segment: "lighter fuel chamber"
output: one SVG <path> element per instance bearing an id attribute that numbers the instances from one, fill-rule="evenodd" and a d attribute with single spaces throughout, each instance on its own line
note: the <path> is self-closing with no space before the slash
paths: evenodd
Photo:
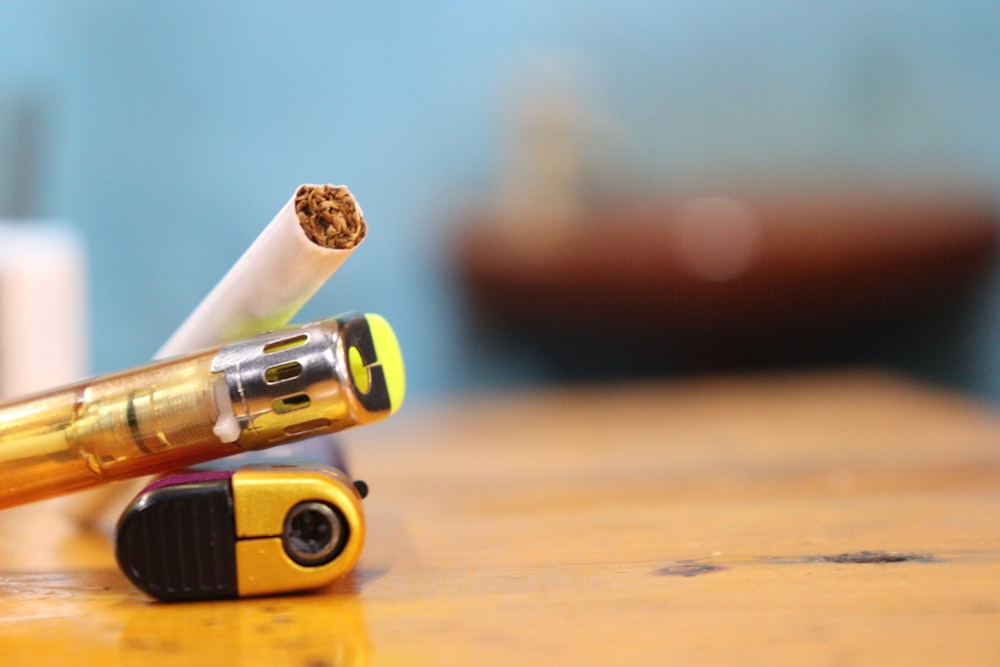
<path id="1" fill-rule="evenodd" d="M 116 558 L 123 573 L 142 591 L 163 601 L 184 601 L 246 597 L 307 590 L 321 587 L 344 575 L 357 563 L 365 538 L 365 524 L 359 489 L 339 469 L 304 466 L 252 466 L 238 470 L 194 473 L 165 478 L 144 489 L 130 504 L 119 521 L 116 539 Z"/>

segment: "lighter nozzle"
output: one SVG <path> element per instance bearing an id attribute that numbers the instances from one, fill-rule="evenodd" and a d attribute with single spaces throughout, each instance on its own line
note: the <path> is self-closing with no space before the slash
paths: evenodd
<path id="1" fill-rule="evenodd" d="M 243 449 L 258 449 L 301 437 L 378 421 L 396 411 L 402 402 L 405 391 L 405 376 L 398 342 L 387 322 L 376 314 L 348 313 L 335 318 L 297 327 L 264 333 L 222 348 L 213 360 L 212 369 L 224 384 L 222 393 L 231 405 L 231 414 L 227 413 L 227 405 L 220 405 L 220 424 L 229 423 L 231 436 Z"/>

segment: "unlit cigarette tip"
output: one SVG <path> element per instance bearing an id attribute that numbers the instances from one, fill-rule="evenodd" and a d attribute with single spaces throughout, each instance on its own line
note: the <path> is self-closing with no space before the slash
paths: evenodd
<path id="1" fill-rule="evenodd" d="M 367 229 L 360 207 L 353 196 L 345 186 L 326 185 L 302 185 L 295 194 L 295 208 L 301 227 L 309 239 L 318 245 L 331 249 L 350 250 L 356 247 L 365 237 Z"/>

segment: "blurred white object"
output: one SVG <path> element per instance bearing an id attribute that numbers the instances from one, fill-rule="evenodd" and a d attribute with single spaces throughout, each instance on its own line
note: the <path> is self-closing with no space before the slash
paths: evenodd
<path id="1" fill-rule="evenodd" d="M 5 399 L 61 385 L 85 376 L 88 371 L 88 357 L 86 263 L 83 243 L 77 234 L 67 226 L 53 223 L 0 221 L 0 398 Z"/>

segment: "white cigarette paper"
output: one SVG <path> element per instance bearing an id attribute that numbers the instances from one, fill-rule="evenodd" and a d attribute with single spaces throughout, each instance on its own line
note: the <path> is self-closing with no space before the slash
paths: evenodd
<path id="1" fill-rule="evenodd" d="M 305 184 L 300 187 L 237 262 L 155 355 L 159 359 L 195 351 L 286 324 L 352 253 L 365 237 L 367 229 L 360 207 L 347 188 L 343 186 Z"/>

